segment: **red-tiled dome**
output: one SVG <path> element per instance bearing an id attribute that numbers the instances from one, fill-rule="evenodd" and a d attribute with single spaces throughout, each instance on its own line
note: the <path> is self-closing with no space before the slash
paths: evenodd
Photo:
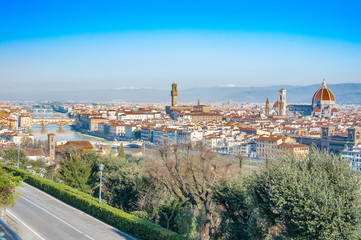
<path id="1" fill-rule="evenodd" d="M 278 108 L 279 106 L 279 101 L 276 101 L 273 106 L 274 108 Z"/>
<path id="2" fill-rule="evenodd" d="M 321 110 L 320 109 L 316 107 L 313 111 L 314 112 L 321 112 Z"/>
<path id="3" fill-rule="evenodd" d="M 318 90 L 316 92 L 313 97 L 313 102 L 326 101 L 335 101 L 335 99 L 334 95 L 331 90 L 329 90 L 326 86 L 325 80 L 323 80 L 322 87 Z"/>
<path id="4" fill-rule="evenodd" d="M 338 109 L 334 108 L 330 111 L 333 112 L 338 112 Z"/>

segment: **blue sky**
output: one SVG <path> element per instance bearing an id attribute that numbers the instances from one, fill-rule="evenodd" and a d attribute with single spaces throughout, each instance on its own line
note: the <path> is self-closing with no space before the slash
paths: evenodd
<path id="1" fill-rule="evenodd" d="M 328 83 L 361 82 L 361 3 L 357 1 L 138 1 L 35 1 L 0 0 L 0 85 L 10 91 L 21 90 L 140 88 L 155 88 L 168 89 L 173 80 L 180 84 L 179 88 L 223 86 L 259 86 L 280 84 L 303 85 L 318 83 L 325 77 Z"/>

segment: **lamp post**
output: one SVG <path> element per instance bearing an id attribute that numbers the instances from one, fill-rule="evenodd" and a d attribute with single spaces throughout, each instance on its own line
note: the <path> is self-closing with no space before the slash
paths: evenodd
<path id="1" fill-rule="evenodd" d="M 100 180 L 99 195 L 99 203 L 102 203 L 101 196 L 102 179 L 102 172 L 104 169 L 104 165 L 101 163 L 99 166 L 100 176 Z"/>
<path id="2" fill-rule="evenodd" d="M 19 162 L 20 148 L 20 144 L 18 144 L 18 156 L 17 169 L 19 169 L 20 161 Z"/>

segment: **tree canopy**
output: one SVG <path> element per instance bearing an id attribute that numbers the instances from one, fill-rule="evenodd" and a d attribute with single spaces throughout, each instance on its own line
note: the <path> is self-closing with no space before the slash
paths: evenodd
<path id="1" fill-rule="evenodd" d="M 15 164 L 16 166 L 18 159 L 18 149 L 16 148 L 11 148 L 4 150 L 2 153 L 2 157 L 7 160 L 9 160 Z M 20 149 L 19 153 L 19 157 L 20 165 L 22 165 L 26 163 L 27 161 L 27 156 L 25 151 L 21 149 Z"/>
<path id="2" fill-rule="evenodd" d="M 13 205 L 17 196 L 19 194 L 16 189 L 16 188 L 20 183 L 20 177 L 15 177 L 10 173 L 7 172 L 0 167 L 0 207 L 7 207 Z"/>
<path id="3" fill-rule="evenodd" d="M 87 162 L 82 160 L 82 158 L 74 154 L 74 155 L 65 158 L 61 160 L 60 165 L 59 177 L 65 184 L 72 187 L 85 192 L 90 192 L 91 188 L 90 189 L 89 181 L 91 174 L 91 165 Z"/>
<path id="4" fill-rule="evenodd" d="M 357 237 L 360 230 L 361 218 L 361 179 L 359 173 L 350 170 L 349 164 L 338 156 L 331 154 L 323 154 L 315 149 L 311 149 L 310 155 L 298 161 L 292 156 L 285 155 L 280 158 L 270 162 L 269 166 L 263 171 L 255 176 L 252 189 L 250 189 L 252 193 L 253 207 L 258 214 L 255 230 L 260 233 L 277 235 L 277 231 L 282 236 L 294 239 L 353 239 Z"/>

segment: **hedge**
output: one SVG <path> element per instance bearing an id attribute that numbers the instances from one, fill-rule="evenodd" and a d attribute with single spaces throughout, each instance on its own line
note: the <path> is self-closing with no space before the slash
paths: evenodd
<path id="1" fill-rule="evenodd" d="M 72 206 L 120 230 L 130 234 L 140 239 L 151 240 L 185 240 L 186 238 L 180 235 L 170 231 L 160 226 L 127 213 L 119 209 L 110 206 L 104 203 L 98 203 L 98 200 L 90 195 L 60 183 L 56 183 L 49 180 L 34 175 L 24 170 L 1 164 L 2 167 L 8 171 L 12 172 L 16 176 L 21 176 L 25 182 L 47 193 Z"/>

